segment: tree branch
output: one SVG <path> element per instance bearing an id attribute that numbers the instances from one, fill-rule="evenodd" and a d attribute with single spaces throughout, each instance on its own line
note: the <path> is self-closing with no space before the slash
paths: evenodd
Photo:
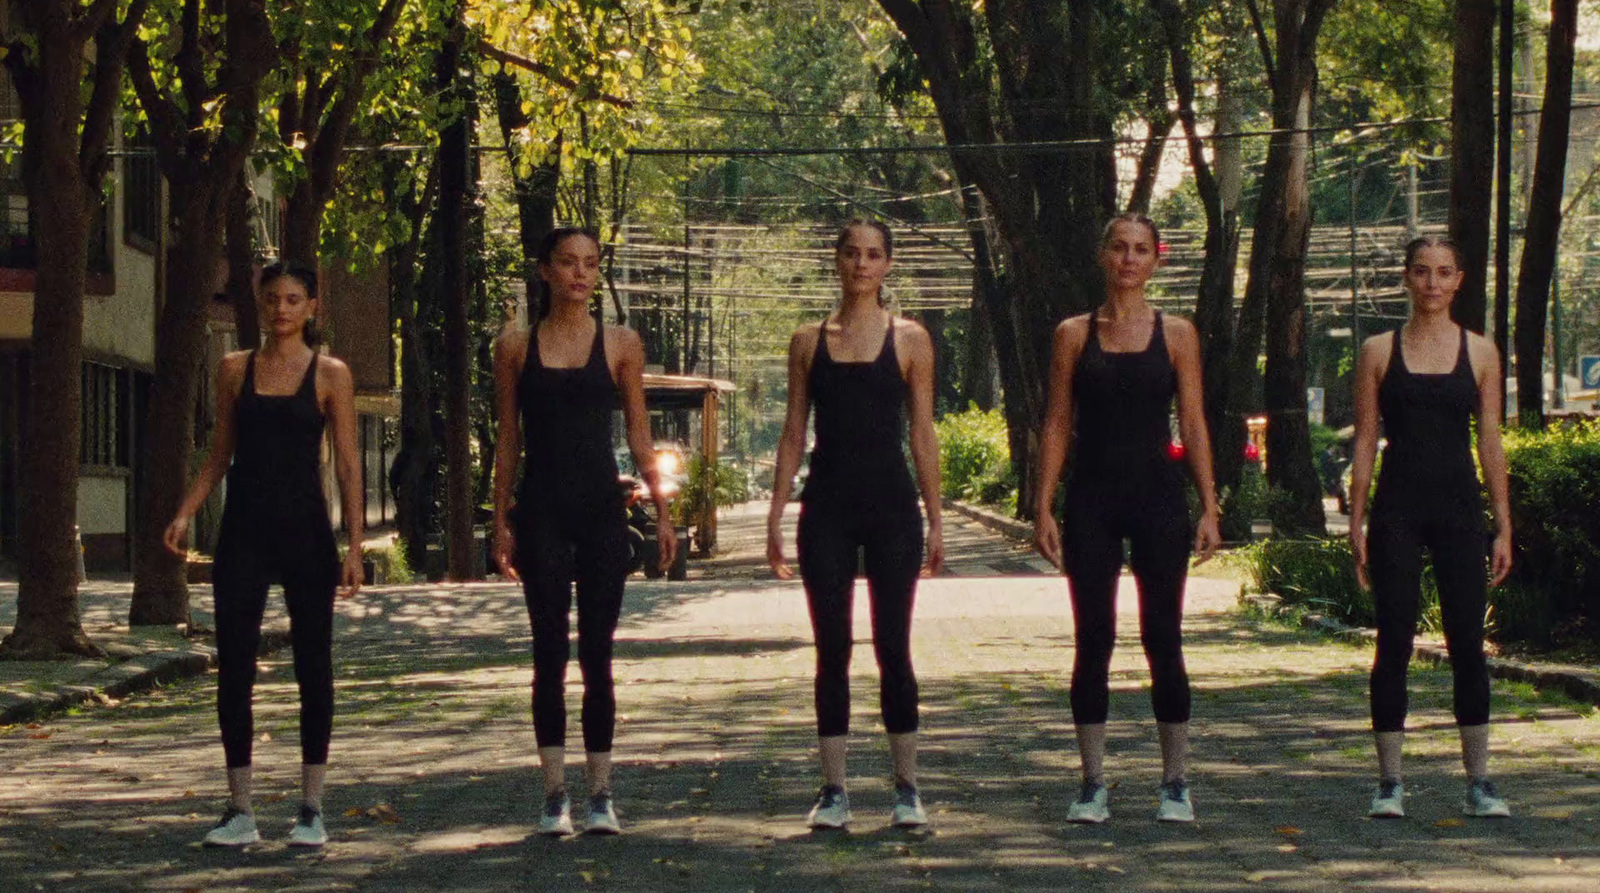
<path id="1" fill-rule="evenodd" d="M 495 46 L 485 39 L 480 39 L 476 46 L 479 52 L 504 64 L 524 69 L 540 76 L 558 85 L 574 91 L 581 91 L 580 83 L 559 73 L 549 66 L 535 60 L 506 51 Z M 631 100 L 605 93 L 601 93 L 591 97 L 618 108 L 631 109 L 636 104 Z"/>
<path id="2" fill-rule="evenodd" d="M 185 114 L 189 131 L 198 130 L 204 123 L 204 108 L 210 97 L 204 66 L 203 54 L 200 48 L 200 0 L 185 0 L 180 18 L 181 44 L 174 61 L 178 72 L 178 77 L 187 107 Z"/>
<path id="3" fill-rule="evenodd" d="M 121 97 L 122 77 L 131 43 L 148 5 L 148 0 L 132 0 L 125 19 L 120 24 L 105 20 L 97 33 L 95 70 L 91 95 L 85 110 L 85 122 L 80 141 L 79 164 L 88 182 L 97 182 L 109 163 L 109 139 Z"/>
<path id="4" fill-rule="evenodd" d="M 102 26 L 114 13 L 118 5 L 118 0 L 94 0 L 94 4 L 75 17 L 68 32 L 74 40 L 86 42 L 89 38 L 99 33 Z"/>
<path id="5" fill-rule="evenodd" d="M 1257 0 L 1245 0 L 1251 20 L 1252 26 L 1262 58 L 1270 93 L 1277 95 L 1277 74 L 1270 42 L 1266 33 L 1263 20 Z"/>
<path id="6" fill-rule="evenodd" d="M 156 147 L 158 160 L 167 179 L 175 179 L 180 175 L 179 167 L 182 157 L 182 141 L 187 129 L 183 122 L 183 114 L 175 99 L 157 86 L 154 80 L 147 45 L 142 39 L 134 37 L 130 46 L 127 65 L 129 76 L 139 100 L 150 122 L 151 137 Z"/>

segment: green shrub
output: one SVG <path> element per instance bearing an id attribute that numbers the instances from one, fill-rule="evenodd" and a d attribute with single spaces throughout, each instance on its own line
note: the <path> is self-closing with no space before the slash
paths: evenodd
<path id="1" fill-rule="evenodd" d="M 1250 545 L 1242 552 L 1255 589 L 1280 596 L 1285 603 L 1318 612 L 1351 626 L 1370 627 L 1377 625 L 1373 592 L 1361 588 L 1356 576 L 1353 556 L 1348 537 L 1324 539 L 1269 539 Z M 1430 566 L 1425 566 L 1418 615 L 1418 631 L 1436 632 L 1442 628 L 1437 589 Z"/>
<path id="2" fill-rule="evenodd" d="M 1545 432 L 1506 432 L 1515 557 L 1512 579 L 1521 593 L 1497 608 L 1497 622 L 1533 643 L 1578 637 L 1600 640 L 1600 420 L 1559 425 Z M 1546 604 L 1534 605 L 1540 593 Z M 1549 628 L 1537 629 L 1540 618 Z M 1507 616 L 1515 610 L 1523 616 Z"/>
<path id="3" fill-rule="evenodd" d="M 1015 506 L 1017 483 L 1009 458 L 1009 444 L 1004 417 L 998 409 L 985 412 L 973 407 L 961 413 L 949 414 L 935 423 L 935 432 L 939 442 L 942 479 L 940 492 L 947 498 Z"/>
<path id="4" fill-rule="evenodd" d="M 672 504 L 674 523 L 681 525 L 696 521 L 711 501 L 718 508 L 740 504 L 748 499 L 748 480 L 744 470 L 730 462 L 718 461 L 709 480 L 706 474 L 706 461 L 703 453 L 695 453 L 687 464 L 683 486 Z"/>
<path id="5" fill-rule="evenodd" d="M 415 578 L 402 541 L 397 539 L 384 548 L 363 548 L 363 560 L 373 562 L 375 579 L 381 580 L 387 584 L 401 584 L 414 582 Z"/>

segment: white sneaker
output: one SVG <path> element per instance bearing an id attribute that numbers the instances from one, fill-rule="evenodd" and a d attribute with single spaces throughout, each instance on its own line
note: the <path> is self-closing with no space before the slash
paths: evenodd
<path id="1" fill-rule="evenodd" d="M 259 842 L 261 838 L 253 814 L 236 808 L 230 805 L 215 826 L 205 836 L 202 843 L 206 846 L 221 847 L 240 847 Z"/>
<path id="2" fill-rule="evenodd" d="M 917 790 L 914 786 L 898 783 L 895 787 L 895 800 L 892 812 L 891 825 L 897 828 L 913 828 L 927 825 L 928 821 Z"/>
<path id="3" fill-rule="evenodd" d="M 1098 824 L 1107 821 L 1109 817 L 1109 791 L 1103 783 L 1093 782 L 1084 782 L 1077 800 L 1070 805 L 1067 818 L 1067 822 L 1085 824 Z"/>
<path id="4" fill-rule="evenodd" d="M 1371 802 L 1368 816 L 1376 818 L 1401 818 L 1405 816 L 1403 803 L 1404 791 L 1403 785 L 1399 780 L 1384 779 L 1379 782 L 1378 788 Z"/>
<path id="5" fill-rule="evenodd" d="M 847 793 L 842 787 L 834 785 L 824 785 L 819 791 L 816 801 L 807 818 L 807 827 L 833 829 L 842 828 L 852 820 Z"/>
<path id="6" fill-rule="evenodd" d="M 302 804 L 298 817 L 288 837 L 288 845 L 296 847 L 320 847 L 326 844 L 328 839 L 321 811 L 308 804 Z"/>
<path id="7" fill-rule="evenodd" d="M 1162 822 L 1187 823 L 1194 821 L 1195 816 L 1187 785 L 1182 779 L 1162 784 L 1160 788 L 1158 809 L 1156 815 L 1156 820 Z"/>
<path id="8" fill-rule="evenodd" d="M 612 794 L 608 791 L 602 791 L 591 796 L 589 802 L 589 812 L 585 828 L 585 833 L 600 835 L 613 835 L 621 833 L 621 826 L 616 814 Z"/>
<path id="9" fill-rule="evenodd" d="M 1469 784 L 1463 807 L 1464 814 L 1475 817 L 1509 817 L 1511 813 L 1508 804 L 1498 794 L 1493 783 L 1487 779 L 1474 779 Z"/>
<path id="10" fill-rule="evenodd" d="M 539 821 L 538 834 L 546 836 L 563 836 L 572 834 L 574 830 L 571 818 L 570 799 L 564 789 L 546 796 Z"/>

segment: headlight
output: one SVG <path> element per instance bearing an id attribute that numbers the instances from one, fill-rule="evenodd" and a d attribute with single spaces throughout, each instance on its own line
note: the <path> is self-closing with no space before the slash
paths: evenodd
<path id="1" fill-rule="evenodd" d="M 659 475 L 674 475 L 678 473 L 679 467 L 679 459 L 676 453 L 668 450 L 661 450 L 656 455 L 656 469 Z"/>

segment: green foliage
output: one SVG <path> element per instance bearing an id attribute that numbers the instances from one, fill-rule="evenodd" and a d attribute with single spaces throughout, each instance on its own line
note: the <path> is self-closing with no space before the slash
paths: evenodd
<path id="1" fill-rule="evenodd" d="M 995 504 L 1015 503 L 1016 481 L 1010 463 L 1006 424 L 1002 412 L 998 409 L 987 412 L 971 407 L 964 412 L 946 415 L 934 425 L 940 449 L 941 491 L 944 497 Z"/>
<path id="2" fill-rule="evenodd" d="M 1242 552 L 1254 588 L 1258 591 L 1278 595 L 1286 604 L 1317 612 L 1350 626 L 1371 627 L 1377 623 L 1372 591 L 1361 588 L 1356 577 L 1353 557 L 1348 537 L 1323 539 L 1286 539 L 1270 538 L 1246 547 Z M 1437 588 L 1429 565 L 1424 572 L 1418 618 L 1418 631 L 1433 632 L 1442 628 Z"/>
<path id="3" fill-rule="evenodd" d="M 404 543 L 397 539 L 384 548 L 363 548 L 363 559 L 374 563 L 374 579 L 387 584 L 396 584 L 409 583 L 415 581 L 415 575 L 407 556 Z"/>
<path id="4" fill-rule="evenodd" d="M 717 508 L 729 507 L 748 500 L 748 477 L 744 469 L 730 462 L 718 460 L 708 476 L 705 454 L 696 452 L 687 463 L 684 483 L 672 505 L 674 524 L 683 525 L 695 522 L 702 516 L 709 504 Z"/>
<path id="5" fill-rule="evenodd" d="M 1513 539 L 1516 549 L 1512 579 L 1523 593 L 1509 599 L 1504 615 L 1516 604 L 1526 611 L 1532 599 L 1525 593 L 1540 592 L 1548 604 L 1534 615 L 1549 617 L 1553 628 L 1533 632 L 1530 638 L 1550 640 L 1576 635 L 1600 639 L 1600 422 L 1592 421 L 1555 426 L 1543 433 L 1508 431 L 1505 438 L 1510 481 Z M 1498 623 L 1526 632 L 1529 618 L 1502 616 Z"/>

